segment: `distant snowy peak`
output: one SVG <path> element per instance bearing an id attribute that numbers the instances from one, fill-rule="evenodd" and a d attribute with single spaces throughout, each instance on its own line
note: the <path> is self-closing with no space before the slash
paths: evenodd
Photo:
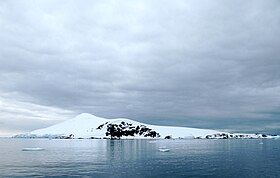
<path id="1" fill-rule="evenodd" d="M 87 113 L 83 113 L 78 115 L 72 119 L 70 119 L 70 121 L 73 120 L 91 120 L 102 121 L 107 120 L 107 119 L 100 117 Z"/>
<path id="2" fill-rule="evenodd" d="M 103 118 L 87 113 L 82 113 L 73 118 L 74 119 L 93 119 L 94 118 L 99 119 L 103 119 Z"/>
<path id="3" fill-rule="evenodd" d="M 52 126 L 45 128 L 36 130 L 26 134 L 17 135 L 16 137 L 33 138 L 100 138 L 109 138 L 113 139 L 126 138 L 181 138 L 207 138 L 211 139 L 216 138 L 269 138 L 264 135 L 241 135 L 231 134 L 214 130 L 183 127 L 165 126 L 161 126 L 146 124 L 124 118 L 110 119 L 95 116 L 91 114 L 86 113 L 82 113 L 72 119 L 70 119 Z"/>
<path id="4" fill-rule="evenodd" d="M 159 126 L 146 124 L 128 119 L 124 118 L 108 119 L 96 116 L 86 113 L 82 113 L 72 119 L 70 119 L 52 126 L 46 128 L 35 130 L 27 134 L 18 135 L 18 137 L 40 137 L 63 138 L 122 138 L 145 138 L 149 137 L 164 138 L 191 138 L 200 137 L 205 138 L 206 135 L 220 133 L 220 132 L 214 130 L 200 129 L 181 127 Z M 103 124 L 102 128 L 99 127 Z"/>

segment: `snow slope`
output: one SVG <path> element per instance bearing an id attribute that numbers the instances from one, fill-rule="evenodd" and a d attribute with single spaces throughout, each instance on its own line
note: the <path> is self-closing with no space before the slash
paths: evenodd
<path id="1" fill-rule="evenodd" d="M 27 135 L 32 135 L 36 137 L 42 137 L 60 135 L 68 136 L 73 133 L 74 138 L 89 138 L 93 137 L 98 138 L 102 138 L 106 137 L 106 132 L 107 128 L 106 125 L 101 130 L 96 128 L 105 123 L 110 124 L 121 124 L 121 122 L 129 123 L 134 126 L 143 125 L 155 131 L 160 134 L 160 138 L 165 138 L 165 136 L 170 136 L 173 138 L 189 138 L 200 137 L 205 138 L 206 135 L 210 135 L 214 134 L 221 133 L 221 132 L 214 130 L 200 129 L 184 127 L 160 126 L 145 124 L 128 119 L 123 118 L 111 119 L 107 119 L 95 116 L 85 113 L 79 115 L 74 118 L 52 126 L 46 128 L 33 131 Z M 131 137 L 133 136 L 123 137 L 121 138 L 144 138 L 144 136 L 137 136 Z"/>

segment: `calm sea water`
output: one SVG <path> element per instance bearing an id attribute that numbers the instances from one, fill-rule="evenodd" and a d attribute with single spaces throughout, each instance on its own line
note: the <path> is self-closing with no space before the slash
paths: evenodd
<path id="1" fill-rule="evenodd" d="M 0 139 L 0 177 L 107 177 L 167 177 L 244 177 L 248 178 L 269 177 L 280 177 L 280 140 L 267 139 L 259 140 L 172 140 L 157 140 L 156 142 L 149 140 L 54 140 L 32 139 Z M 20 151 L 25 147 L 41 147 L 46 149 L 43 151 Z M 171 152 L 159 152 L 158 147 L 167 147 Z"/>

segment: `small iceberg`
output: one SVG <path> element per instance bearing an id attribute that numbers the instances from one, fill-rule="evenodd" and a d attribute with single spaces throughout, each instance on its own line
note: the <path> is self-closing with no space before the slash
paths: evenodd
<path id="1" fill-rule="evenodd" d="M 170 150 L 171 149 L 163 148 L 159 148 L 159 151 L 162 152 L 169 152 Z"/>
<path id="2" fill-rule="evenodd" d="M 22 151 L 42 151 L 45 149 L 43 148 L 33 147 L 35 148 L 23 148 Z"/>

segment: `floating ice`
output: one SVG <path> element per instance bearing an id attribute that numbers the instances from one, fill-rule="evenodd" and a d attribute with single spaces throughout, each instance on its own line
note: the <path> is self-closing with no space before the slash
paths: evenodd
<path id="1" fill-rule="evenodd" d="M 159 148 L 159 151 L 162 152 L 169 152 L 170 150 L 171 149 L 163 148 Z"/>
<path id="2" fill-rule="evenodd" d="M 35 147 L 33 148 L 23 148 L 22 151 L 41 151 L 45 149 L 43 148 L 41 148 Z"/>

